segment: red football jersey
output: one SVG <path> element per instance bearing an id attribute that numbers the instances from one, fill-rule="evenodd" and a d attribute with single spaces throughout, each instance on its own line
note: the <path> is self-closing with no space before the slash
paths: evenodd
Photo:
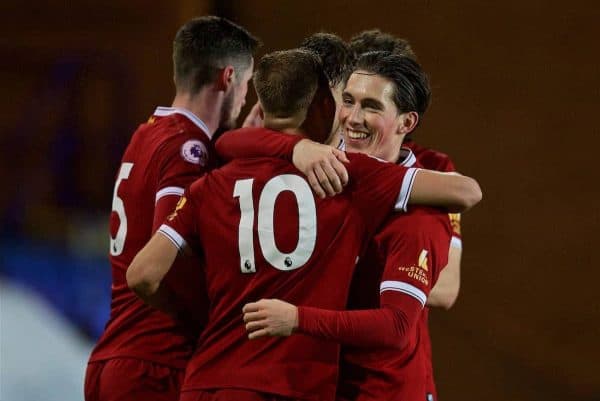
<path id="1" fill-rule="evenodd" d="M 242 305 L 264 298 L 277 298 L 296 304 L 341 310 L 345 307 L 350 280 L 362 246 L 393 208 L 405 208 L 416 170 L 398 166 L 359 154 L 349 154 L 350 182 L 342 194 L 324 200 L 315 198 L 307 182 L 289 162 L 274 158 L 237 159 L 220 169 L 213 171 L 192 185 L 179 205 L 176 212 L 159 230 L 178 246 L 200 243 L 205 261 L 206 282 L 210 303 L 209 320 L 200 338 L 198 347 L 188 366 L 182 391 L 236 388 L 310 400 L 333 400 L 335 393 L 339 348 L 337 344 L 307 336 L 297 335 L 285 338 L 268 338 L 248 341 L 242 317 Z"/>
<path id="2" fill-rule="evenodd" d="M 454 163 L 447 154 L 431 149 L 419 145 L 413 141 L 408 141 L 403 144 L 403 146 L 409 148 L 415 156 L 418 162 L 423 168 L 443 172 L 455 172 L 456 170 Z M 460 224 L 460 214 L 450 214 L 450 217 L 453 231 L 452 244 L 453 247 L 462 248 L 462 240 Z"/>
<path id="3" fill-rule="evenodd" d="M 455 172 L 456 170 L 454 163 L 447 154 L 431 149 L 419 145 L 413 141 L 407 141 L 404 145 L 412 150 L 421 166 L 428 169 L 444 172 Z M 429 308 L 426 307 L 421 317 L 419 324 L 419 331 L 421 334 L 420 342 L 421 346 L 419 352 L 424 352 L 427 363 L 427 374 L 429 385 L 428 393 L 432 395 L 432 400 L 427 401 L 437 400 L 437 393 L 434 380 L 432 361 L 432 350 L 428 324 Z M 462 250 L 461 215 L 457 213 L 449 214 L 453 232 L 451 246 Z"/>
<path id="4" fill-rule="evenodd" d="M 159 107 L 146 123 L 141 125 L 134 134 L 126 150 L 116 179 L 110 223 L 110 260 L 112 268 L 112 297 L 110 318 L 101 337 L 91 355 L 90 362 L 118 357 L 134 357 L 183 369 L 193 350 L 197 337 L 198 327 L 177 322 L 167 315 L 147 305 L 128 288 L 126 280 L 126 270 L 134 257 L 172 210 L 186 187 L 214 164 L 211 148 L 210 131 L 198 117 L 184 109 Z M 169 284 L 175 285 L 182 299 L 198 299 L 198 293 L 202 287 L 196 261 L 181 260 L 177 275 L 168 275 Z M 192 280 L 188 277 L 199 277 Z"/>
<path id="5" fill-rule="evenodd" d="M 424 306 L 430 290 L 435 283 L 442 268 L 447 264 L 451 230 L 447 214 L 435 209 L 420 207 L 412 207 L 408 213 L 393 215 L 385 224 L 384 228 L 377 233 L 366 255 L 359 264 L 352 288 L 349 309 L 370 309 L 379 307 L 379 297 L 390 291 L 401 293 L 416 299 Z M 428 389 L 426 353 L 420 352 L 421 324 L 416 324 L 410 334 L 406 345 L 403 349 L 385 348 L 344 347 L 343 349 L 338 398 L 344 400 L 381 400 L 416 401 L 425 399 Z"/>
<path id="6" fill-rule="evenodd" d="M 448 215 L 436 209 L 423 207 L 411 207 L 408 213 L 391 215 L 371 243 L 365 255 L 359 263 L 351 286 L 348 309 L 371 309 L 380 307 L 381 298 L 388 292 L 402 293 L 417 300 L 424 306 L 428 295 L 436 281 L 442 268 L 447 264 L 452 232 Z M 414 401 L 424 400 L 431 390 L 432 378 L 428 371 L 431 366 L 428 353 L 423 350 L 423 324 L 423 316 L 428 313 L 425 307 L 422 314 L 410 333 L 405 347 L 400 350 L 392 348 L 372 348 L 343 346 L 337 399 L 342 400 L 385 400 Z M 420 166 L 412 152 L 403 151 L 401 166 Z"/>

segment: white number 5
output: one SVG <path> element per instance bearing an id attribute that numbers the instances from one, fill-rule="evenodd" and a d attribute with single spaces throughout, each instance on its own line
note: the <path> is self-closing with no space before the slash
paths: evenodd
<path id="1" fill-rule="evenodd" d="M 117 177 L 114 189 L 112 207 L 112 211 L 116 212 L 119 218 L 120 223 L 115 238 L 110 237 L 110 254 L 113 256 L 118 256 L 123 252 L 127 230 L 127 220 L 122 199 L 118 197 L 118 190 L 122 181 L 128 178 L 133 167 L 133 163 L 122 163 L 119 173 Z"/>
<path id="2" fill-rule="evenodd" d="M 268 181 L 263 189 L 258 202 L 258 237 L 261 250 L 266 261 L 278 270 L 287 271 L 298 269 L 306 263 L 312 255 L 315 247 L 317 227 L 316 208 L 312 192 L 306 181 L 297 175 L 286 174 L 277 176 Z M 252 195 L 253 179 L 237 180 L 234 189 L 234 197 L 239 198 L 241 216 L 238 235 L 240 259 L 240 268 L 243 273 L 251 273 L 256 272 L 253 235 L 254 215 L 254 207 Z M 274 210 L 277 197 L 284 191 L 290 191 L 294 194 L 298 208 L 299 220 L 298 224 L 299 230 L 297 247 L 290 253 L 283 253 L 276 247 L 274 224 Z"/>

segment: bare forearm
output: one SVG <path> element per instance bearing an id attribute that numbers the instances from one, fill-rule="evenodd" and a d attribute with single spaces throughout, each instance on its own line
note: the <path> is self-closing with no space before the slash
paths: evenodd
<path id="1" fill-rule="evenodd" d="M 472 178 L 453 173 L 443 173 L 426 170 L 419 170 L 416 176 L 409 200 L 409 204 L 419 204 L 442 207 L 446 208 L 450 212 L 462 212 L 471 208 L 479 202 L 482 198 L 482 193 L 478 183 Z"/>
<path id="2" fill-rule="evenodd" d="M 460 287 L 460 267 L 462 250 L 459 248 L 451 247 L 449 253 L 448 263 L 446 267 L 444 267 L 440 273 L 438 280 L 432 289 L 427 300 L 427 306 L 440 307 L 446 309 L 450 309 L 455 303 L 459 293 Z"/>

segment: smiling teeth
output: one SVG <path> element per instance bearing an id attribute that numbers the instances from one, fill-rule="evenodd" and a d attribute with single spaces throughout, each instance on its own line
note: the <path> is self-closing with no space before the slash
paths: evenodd
<path id="1" fill-rule="evenodd" d="M 368 135 L 366 133 L 350 131 L 349 130 L 348 135 L 351 139 L 363 139 L 367 138 Z"/>

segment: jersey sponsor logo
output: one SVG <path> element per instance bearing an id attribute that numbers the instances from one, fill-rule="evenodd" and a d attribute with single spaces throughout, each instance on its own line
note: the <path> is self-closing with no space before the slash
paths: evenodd
<path id="1" fill-rule="evenodd" d="M 416 265 L 410 266 L 401 266 L 397 269 L 401 272 L 406 274 L 410 278 L 419 281 L 425 285 L 429 285 L 429 279 L 427 273 L 429 269 L 428 266 L 428 251 L 424 249 L 420 252 L 418 257 L 418 261 Z"/>
<path id="2" fill-rule="evenodd" d="M 457 213 L 453 213 L 449 214 L 450 221 L 453 232 L 459 235 L 461 234 L 461 228 L 460 223 L 461 215 Z"/>
<path id="3" fill-rule="evenodd" d="M 423 269 L 423 270 L 428 271 L 428 259 L 427 254 L 428 256 L 428 251 L 424 249 L 423 249 L 420 254 L 418 260 L 418 266 Z"/>
<path id="4" fill-rule="evenodd" d="M 208 154 L 207 150 L 205 146 L 201 141 L 197 140 L 188 140 L 182 145 L 181 152 L 182 157 L 187 161 L 191 163 L 200 165 L 205 166 L 208 160 Z"/>
<path id="5" fill-rule="evenodd" d="M 179 200 L 173 213 L 170 214 L 167 218 L 168 221 L 172 221 L 177 215 L 178 211 L 182 209 L 186 203 L 187 201 L 186 197 L 184 196 L 182 196 Z"/>

